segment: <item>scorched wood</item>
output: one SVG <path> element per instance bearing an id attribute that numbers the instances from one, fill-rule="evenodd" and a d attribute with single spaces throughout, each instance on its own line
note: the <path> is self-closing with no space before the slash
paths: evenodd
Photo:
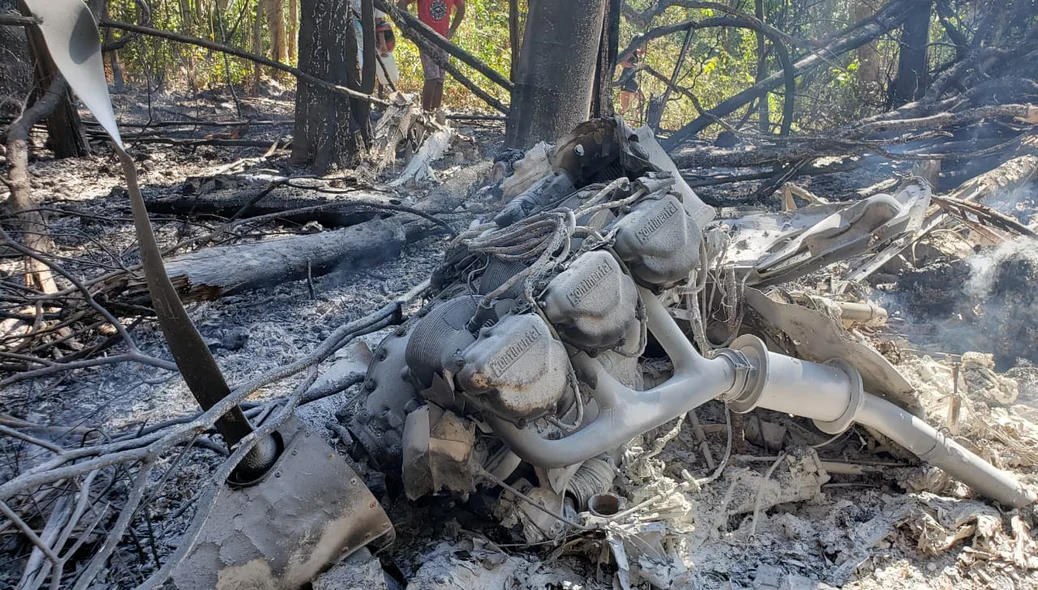
<path id="1" fill-rule="evenodd" d="M 395 258 L 406 243 L 405 231 L 399 221 L 376 219 L 347 228 L 311 235 L 269 240 L 253 243 L 209 248 L 165 261 L 167 272 L 183 301 L 213 300 L 240 291 L 254 289 L 323 274 L 345 267 L 364 268 Z M 137 303 L 147 301 L 147 290 L 142 278 L 134 276 L 125 286 L 125 293 Z"/>

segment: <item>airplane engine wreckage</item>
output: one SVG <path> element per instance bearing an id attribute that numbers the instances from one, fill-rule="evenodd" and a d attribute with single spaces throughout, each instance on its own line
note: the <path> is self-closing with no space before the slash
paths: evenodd
<path id="1" fill-rule="evenodd" d="M 465 493 L 502 484 L 526 465 L 537 472 L 537 498 L 573 496 L 572 511 L 587 512 L 595 495 L 608 493 L 614 474 L 602 465 L 616 464 L 626 442 L 684 415 L 710 400 L 721 400 L 734 413 L 762 408 L 811 419 L 824 434 L 837 435 L 858 423 L 881 434 L 990 499 L 1012 508 L 1034 503 L 1035 493 L 893 402 L 869 391 L 853 357 L 811 362 L 772 352 L 759 337 L 744 333 L 726 346 L 700 351 L 688 337 L 705 311 L 683 305 L 704 286 L 701 272 L 717 254 L 715 234 L 703 235 L 713 211 L 649 155 L 661 152 L 648 132 L 636 134 L 616 119 L 590 121 L 562 140 L 552 156 L 553 171 L 513 200 L 493 220 L 462 233 L 432 281 L 430 302 L 378 346 L 348 428 L 361 447 L 381 468 L 398 469 L 408 498 L 443 492 Z M 741 279 L 759 285 L 776 264 L 785 263 L 783 277 L 805 274 L 827 261 L 881 247 L 904 233 L 915 200 L 929 200 L 928 187 L 911 184 L 897 196 L 879 195 L 823 219 L 765 257 Z M 667 359 L 669 376 L 647 383 L 642 364 L 651 359 Z M 573 491 L 574 482 L 601 484 L 601 489 Z"/>
<path id="2" fill-rule="evenodd" d="M 410 499 L 487 497 L 491 516 L 529 544 L 560 543 L 569 535 L 605 532 L 622 587 L 630 588 L 636 571 L 648 584 L 669 589 L 674 581 L 643 561 L 626 561 L 632 552 L 663 553 L 657 530 L 617 533 L 617 522 L 681 491 L 695 492 L 721 474 L 732 451 L 732 422 L 760 408 L 809 420 L 822 434 L 837 437 L 859 424 L 903 457 L 906 451 L 969 487 L 977 495 L 1010 511 L 1035 504 L 1035 492 L 921 418 L 910 386 L 877 351 L 841 337 L 841 322 L 883 322 L 888 312 L 873 304 L 811 301 L 829 313 L 798 304 L 811 296 L 770 289 L 838 262 L 851 262 L 848 281 L 870 274 L 906 246 L 927 222 L 926 211 L 935 199 L 926 181 L 907 177 L 892 194 L 878 194 L 851 205 L 822 205 L 782 218 L 749 215 L 723 225 L 685 182 L 648 128 L 632 130 L 619 117 L 589 120 L 550 147 L 533 148 L 506 170 L 496 188 L 513 196 L 501 210 L 459 233 L 430 281 L 374 316 L 340 327 L 328 341 L 330 347 L 398 323 L 374 350 L 358 395 L 339 413 L 351 461 L 385 475 L 385 485 Z M 204 412 L 175 434 L 155 434 L 148 444 L 182 444 L 215 425 L 230 455 L 172 557 L 142 585 L 152 589 L 170 581 L 179 589 L 321 587 L 319 573 L 353 554 L 363 559 L 393 543 L 395 532 L 390 518 L 357 469 L 292 415 L 315 373 L 273 414 L 254 422 L 239 403 L 263 383 L 230 389 L 167 276 L 139 189 L 134 163 L 123 147 L 106 89 L 92 16 L 80 0 L 27 0 L 55 60 L 71 86 L 110 135 L 126 175 L 150 298 L 177 365 Z M 615 486 L 632 439 L 663 448 L 695 410 L 711 402 L 723 405 L 729 448 L 712 476 L 697 479 L 685 472 L 683 483 L 629 506 Z M 68 558 L 40 553 L 25 581 L 42 584 L 53 567 L 56 582 Z M 0 486 L 0 499 L 6 500 L 28 480 L 42 485 L 61 479 L 54 471 L 37 470 Z M 738 296 L 754 317 L 716 319 Z M 138 453 L 150 470 L 146 450 L 114 440 L 112 452 Z M 87 568 L 95 576 L 115 545 L 108 542 Z M 37 535 L 2 502 L 5 515 L 32 539 Z M 134 512 L 132 504 L 114 526 L 121 536 Z M 422 296 L 422 303 L 410 318 L 401 317 L 406 306 Z M 761 489 L 743 512 L 760 512 Z M 724 285 L 709 270 L 727 267 Z M 658 429 L 676 421 L 678 427 L 661 435 Z M 140 502 L 141 488 L 136 487 L 129 502 Z M 55 467 L 74 459 L 59 453 Z M 770 437 L 759 422 L 757 437 Z M 794 492 L 783 501 L 805 500 Z"/>

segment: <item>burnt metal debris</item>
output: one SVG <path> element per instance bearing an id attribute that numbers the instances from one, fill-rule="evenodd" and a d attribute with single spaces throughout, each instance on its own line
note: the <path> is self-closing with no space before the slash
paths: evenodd
<path id="1" fill-rule="evenodd" d="M 837 354 L 838 346 L 823 347 L 807 360 L 772 352 L 758 336 L 742 335 L 726 346 L 700 351 L 686 335 L 708 310 L 683 315 L 671 313 L 682 293 L 697 286 L 714 255 L 704 234 L 710 215 L 694 193 L 679 186 L 651 135 L 636 133 L 617 118 L 589 121 L 561 141 L 549 158 L 553 169 L 512 200 L 494 220 L 459 235 L 437 279 L 430 303 L 402 329 L 385 340 L 370 367 L 365 392 L 349 425 L 366 452 L 384 468 L 396 469 L 410 497 L 445 491 L 463 493 L 507 479 L 525 463 L 538 470 L 536 493 L 565 495 L 570 479 L 585 461 L 599 459 L 617 463 L 626 442 L 717 398 L 738 414 L 765 408 L 812 419 L 821 432 L 839 434 L 857 422 L 876 430 L 990 498 L 1011 507 L 1033 503 L 1034 493 L 896 404 L 904 389 L 869 355 Z M 774 233 L 741 280 L 747 285 L 766 286 L 869 251 L 877 251 L 919 227 L 918 211 L 930 202 L 926 182 L 911 180 L 894 195 L 882 195 L 841 208 L 796 232 Z M 672 365 L 669 378 L 651 388 L 643 386 L 641 365 L 661 350 Z"/>
<path id="2" fill-rule="evenodd" d="M 765 288 L 855 257 L 852 277 L 867 273 L 921 229 L 931 197 L 927 182 L 910 178 L 896 191 L 849 205 L 826 205 L 805 215 L 741 220 L 748 232 L 733 272 L 746 306 L 753 311 L 757 333 L 731 333 L 717 345 L 709 309 L 698 295 L 709 289 L 708 272 L 731 246 L 729 236 L 712 221 L 715 213 L 689 188 L 648 129 L 632 130 L 619 117 L 587 121 L 552 147 L 530 150 L 524 163 L 513 158 L 504 167 L 524 170 L 523 187 L 497 215 L 460 234 L 429 283 L 423 308 L 385 338 L 375 351 L 360 394 L 344 412 L 354 457 L 400 482 L 406 497 L 497 492 L 501 500 L 497 517 L 520 527 L 529 543 L 558 539 L 566 530 L 603 530 L 642 505 L 626 507 L 612 486 L 628 442 L 715 400 L 737 415 L 763 408 L 812 420 L 819 431 L 835 436 L 860 423 L 1008 509 L 1035 503 L 1035 492 L 915 416 L 910 385 L 876 353 L 845 338 L 836 321 L 884 322 L 887 313 L 875 306 L 813 302 L 837 310 L 827 315 L 799 305 L 805 296 L 790 294 L 786 303 Z M 226 481 L 210 510 L 200 512 L 171 577 L 178 588 L 301 588 L 329 565 L 362 549 L 378 550 L 392 542 L 395 530 L 378 501 L 343 457 L 294 419 L 262 437 L 235 406 L 217 424 L 231 450 L 250 443 L 255 457 Z M 60 70 L 112 138 L 123 162 L 150 291 L 164 333 L 189 387 L 204 410 L 219 404 L 230 390 L 167 279 L 137 184 L 135 166 L 123 148 L 105 86 L 94 20 L 80 0 L 28 1 Z M 808 455 L 787 458 L 816 489 L 823 477 Z M 661 532 L 648 525 L 635 535 L 648 547 L 660 544 Z M 610 540 L 616 558 L 634 548 Z M 756 437 L 774 437 L 760 424 Z"/>

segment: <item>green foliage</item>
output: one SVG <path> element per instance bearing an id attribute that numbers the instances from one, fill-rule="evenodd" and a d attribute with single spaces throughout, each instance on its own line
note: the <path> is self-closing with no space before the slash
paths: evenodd
<path id="1" fill-rule="evenodd" d="M 510 71 L 511 55 L 508 24 L 509 18 L 509 4 L 507 0 L 467 0 L 464 20 L 453 41 L 489 66 L 507 77 Z M 399 39 L 393 56 L 401 70 L 400 91 L 420 94 L 423 82 L 419 53 L 416 45 L 405 39 Z M 488 106 L 448 75 L 444 91 L 444 103 L 455 109 L 478 110 L 489 110 Z M 510 101 L 508 93 L 487 81 L 476 71 L 455 60 L 451 62 L 482 88 L 506 104 Z M 521 9 L 525 9 L 526 2 L 520 2 Z"/>
<path id="2" fill-rule="evenodd" d="M 227 84 L 229 62 L 231 79 L 237 85 L 246 84 L 253 69 L 253 64 L 237 58 L 226 60 L 218 53 L 194 46 L 170 42 L 142 35 L 117 52 L 127 83 L 143 87 L 150 83 L 153 88 L 176 88 L 185 86 L 192 77 L 200 90 Z M 253 27 L 255 23 L 257 0 L 151 0 L 151 26 L 164 30 L 174 31 L 241 48 L 251 49 Z M 133 0 L 108 0 L 109 18 L 130 22 L 140 22 L 139 8 Z M 108 69 L 111 76 L 111 64 L 109 59 Z"/>
<path id="3" fill-rule="evenodd" d="M 825 66 L 798 80 L 794 130 L 815 132 L 869 115 L 886 106 L 885 88 L 896 73 L 899 32 L 894 32 L 861 49 L 829 58 Z M 173 88 L 193 83 L 198 89 L 224 86 L 229 79 L 239 86 L 252 83 L 254 64 L 191 46 L 141 36 L 118 52 L 128 83 L 142 87 L 149 81 L 153 87 Z M 695 30 L 687 58 L 676 76 L 677 84 L 692 93 L 706 110 L 758 81 L 758 41 L 755 31 L 726 27 Z M 253 50 L 258 0 L 151 0 L 152 25 Z M 866 0 L 763 0 L 764 21 L 805 42 L 788 48 L 794 61 L 813 49 L 812 42 L 820 42 L 874 10 L 877 4 Z M 454 41 L 491 67 L 507 75 L 511 65 L 508 0 L 467 0 L 466 17 Z M 643 63 L 670 79 L 685 37 L 684 31 L 649 41 Z M 400 90 L 419 94 L 423 83 L 417 47 L 398 33 L 395 57 L 401 72 Z M 931 26 L 930 70 L 936 74 L 953 61 L 957 52 L 935 14 Z M 673 91 L 663 113 L 662 128 L 674 130 L 700 115 L 691 98 Z M 725 15 L 717 10 L 671 7 L 652 18 L 650 28 Z M 454 109 L 487 110 L 486 105 L 450 77 L 445 88 L 445 103 Z M 663 95 L 666 85 L 643 71 L 637 75 L 646 102 L 635 101 L 626 117 L 640 123 L 647 99 Z M 981 4 L 970 0 L 950 0 L 959 29 L 967 32 L 977 30 Z M 133 0 L 109 0 L 110 18 L 139 23 L 139 9 Z M 781 119 L 784 87 L 767 96 L 770 126 L 776 132 Z M 646 29 L 645 23 L 626 18 L 621 20 L 621 50 Z M 485 80 L 481 75 L 455 60 L 455 64 L 480 86 L 507 104 L 507 93 Z M 759 110 L 737 112 L 728 122 L 756 129 Z M 768 40 L 762 75 L 771 75 L 781 69 Z M 638 14 L 656 7 L 659 0 L 627 0 L 629 8 Z M 720 0 L 735 9 L 754 14 L 755 0 Z M 260 24 L 260 51 L 270 49 L 265 17 Z M 290 0 L 284 0 L 285 19 Z"/>

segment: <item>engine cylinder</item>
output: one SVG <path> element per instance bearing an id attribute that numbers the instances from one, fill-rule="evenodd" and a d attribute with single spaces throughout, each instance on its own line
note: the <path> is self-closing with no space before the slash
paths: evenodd
<path id="1" fill-rule="evenodd" d="M 530 419 L 542 416 L 553 410 L 566 391 L 569 360 L 564 345 L 553 337 L 547 325 L 539 316 L 532 314 L 508 315 L 494 326 L 483 331 L 478 339 L 463 352 L 464 367 L 457 373 L 457 383 L 476 406 L 509 420 Z"/>
<path id="2" fill-rule="evenodd" d="M 442 371 L 447 364 L 474 341 L 475 337 L 465 327 L 476 311 L 476 301 L 471 296 L 462 296 L 450 300 L 433 308 L 428 315 L 420 320 L 415 327 L 406 349 L 406 362 L 413 376 L 425 387 L 430 386 L 434 374 Z"/>
<path id="3" fill-rule="evenodd" d="M 633 280 L 624 273 L 613 256 L 604 251 L 591 251 L 578 257 L 569 268 L 554 278 L 549 284 L 544 298 L 545 314 L 566 341 L 584 350 L 595 351 L 616 347 L 637 321 L 636 312 L 638 299 L 637 288 Z"/>
<path id="4" fill-rule="evenodd" d="M 643 201 L 617 223 L 615 250 L 628 266 L 635 279 L 643 285 L 669 287 L 687 278 L 699 262 L 702 232 L 677 198 L 668 194 L 662 198 Z"/>

